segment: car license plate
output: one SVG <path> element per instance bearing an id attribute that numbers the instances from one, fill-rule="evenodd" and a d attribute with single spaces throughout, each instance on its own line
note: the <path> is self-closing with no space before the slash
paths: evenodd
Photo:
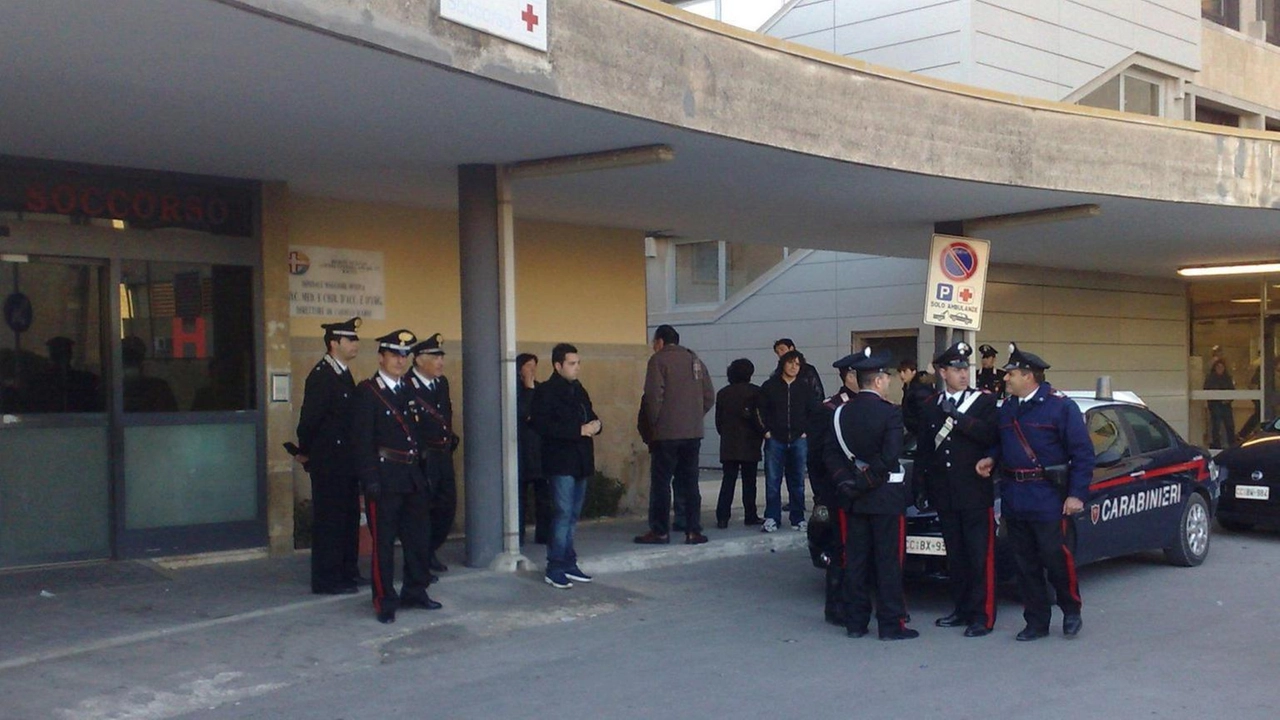
<path id="1" fill-rule="evenodd" d="M 1248 499 L 1269 500 L 1270 488 L 1267 486 L 1237 485 L 1235 488 L 1235 497 L 1239 499 Z"/>
<path id="2" fill-rule="evenodd" d="M 911 554 L 944 556 L 946 554 L 944 541 L 941 537 L 919 536 L 907 536 L 906 541 L 906 552 Z"/>

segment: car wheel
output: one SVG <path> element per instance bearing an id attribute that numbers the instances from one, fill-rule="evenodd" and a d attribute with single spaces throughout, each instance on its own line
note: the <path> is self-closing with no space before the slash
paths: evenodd
<path id="1" fill-rule="evenodd" d="M 1218 524 L 1224 529 L 1235 532 L 1243 532 L 1251 530 L 1254 527 L 1252 523 L 1224 519 L 1220 517 L 1218 519 Z"/>
<path id="2" fill-rule="evenodd" d="M 1179 530 L 1177 543 L 1172 547 L 1165 549 L 1165 555 L 1169 562 L 1175 565 L 1189 567 L 1200 565 L 1208 555 L 1210 541 L 1210 521 L 1207 503 L 1201 495 L 1192 493 L 1183 509 Z"/>

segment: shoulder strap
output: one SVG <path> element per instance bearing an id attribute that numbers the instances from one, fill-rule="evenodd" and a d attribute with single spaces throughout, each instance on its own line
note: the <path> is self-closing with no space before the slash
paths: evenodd
<path id="1" fill-rule="evenodd" d="M 848 460 L 855 460 L 854 454 L 850 450 L 841 432 L 840 417 L 845 405 L 843 404 L 836 408 L 833 417 L 833 428 L 835 436 L 843 452 Z"/>

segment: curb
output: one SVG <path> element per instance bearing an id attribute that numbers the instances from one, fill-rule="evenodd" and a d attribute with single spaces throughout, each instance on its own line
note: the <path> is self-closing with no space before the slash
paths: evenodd
<path id="1" fill-rule="evenodd" d="M 680 544 L 637 549 L 607 555 L 583 562 L 586 569 L 594 573 L 624 573 L 761 553 L 791 550 L 806 547 L 808 538 L 805 533 L 779 532 L 751 538 L 742 538 L 710 542 L 704 545 L 691 546 Z"/>

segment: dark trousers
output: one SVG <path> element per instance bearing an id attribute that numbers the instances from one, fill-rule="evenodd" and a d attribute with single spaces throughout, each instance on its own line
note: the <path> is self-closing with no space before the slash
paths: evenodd
<path id="1" fill-rule="evenodd" d="M 531 505 L 532 514 L 534 519 L 534 542 L 538 544 L 546 544 L 550 536 L 553 509 L 549 481 L 543 477 L 531 478 L 521 476 L 520 481 L 519 527 L 519 540 L 522 546 L 525 542 L 528 511 L 526 506 Z"/>
<path id="2" fill-rule="evenodd" d="M 866 629 L 872 613 L 874 594 L 875 615 L 881 629 L 905 625 L 906 611 L 903 587 L 903 563 L 905 551 L 905 517 L 901 515 L 875 515 L 850 513 L 844 514 L 846 535 L 844 592 L 846 597 L 845 620 L 847 628 Z"/>
<path id="3" fill-rule="evenodd" d="M 352 586 L 358 576 L 359 522 L 359 494 L 358 481 L 354 475 L 314 471 L 310 473 L 311 479 L 313 520 L 312 530 L 311 587 L 313 592 L 325 592 Z"/>
<path id="4" fill-rule="evenodd" d="M 731 517 L 731 512 L 738 476 L 742 478 L 744 519 L 753 520 L 758 517 L 756 501 L 758 462 L 726 461 L 722 463 L 723 473 L 716 510 L 716 517 L 719 522 L 728 522 Z"/>
<path id="5" fill-rule="evenodd" d="M 430 551 L 430 525 L 429 502 L 425 491 L 405 493 L 384 492 L 376 499 L 366 499 L 367 519 L 373 542 L 371 581 L 375 612 L 398 609 L 401 599 L 421 600 L 427 597 L 427 562 Z M 395 542 L 398 537 L 401 542 L 404 559 L 404 576 L 401 590 L 398 595 L 394 587 L 395 561 Z"/>
<path id="6" fill-rule="evenodd" d="M 430 550 L 433 556 L 446 541 L 454 523 L 457 502 L 456 483 L 452 452 L 447 450 L 429 449 L 426 454 L 431 455 L 427 465 L 434 477 L 428 476 L 434 491 L 430 501 L 430 519 L 431 523 Z"/>
<path id="7" fill-rule="evenodd" d="M 1051 606 L 1045 580 L 1046 574 L 1057 596 L 1057 603 L 1065 614 L 1079 614 L 1082 606 L 1073 555 L 1065 541 L 1066 519 L 1059 521 L 1032 521 L 1006 518 L 1007 528 L 1018 568 L 1018 581 L 1024 604 L 1024 615 L 1027 625 L 1042 630 L 1047 630 L 1051 619 Z"/>
<path id="8" fill-rule="evenodd" d="M 1235 443 L 1236 436 L 1231 403 L 1226 401 L 1209 401 L 1208 406 L 1211 424 L 1211 447 L 1218 448 L 1226 448 Z"/>
<path id="9" fill-rule="evenodd" d="M 673 483 L 676 492 L 683 499 L 683 526 L 686 532 L 701 532 L 701 498 L 698 483 L 698 462 L 701 438 L 692 439 L 655 441 L 650 444 L 651 460 L 651 480 L 649 510 L 649 528 L 655 533 L 666 536 L 670 531 L 670 520 Z"/>
<path id="10" fill-rule="evenodd" d="M 995 530 L 994 512 L 992 508 L 938 512 L 945 545 L 954 611 L 971 624 L 979 624 L 989 629 L 993 627 L 996 615 Z"/>
<path id="11" fill-rule="evenodd" d="M 829 532 L 822 543 L 823 549 L 828 559 L 825 571 L 825 590 L 824 617 L 827 622 L 838 625 L 846 625 L 847 601 L 844 590 L 846 569 L 845 546 L 847 539 L 847 516 L 845 511 L 831 508 L 835 525 L 834 532 Z"/>

